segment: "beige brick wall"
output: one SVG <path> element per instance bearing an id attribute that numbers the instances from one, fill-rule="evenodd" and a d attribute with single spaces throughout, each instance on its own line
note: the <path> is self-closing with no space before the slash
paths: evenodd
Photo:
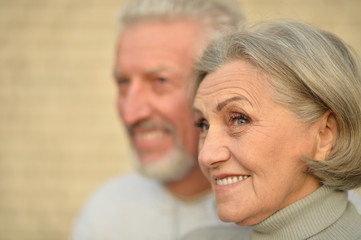
<path id="1" fill-rule="evenodd" d="M 116 33 L 116 12 L 124 0 L 0 0 L 0 240 L 37 239 L 66 239 L 73 219 L 87 195 L 106 179 L 130 169 L 128 159 L 128 143 L 124 135 L 124 131 L 117 118 L 114 99 L 115 93 L 111 76 L 111 70 Z M 361 54 L 361 16 L 358 12 L 361 8 L 361 0 L 239 0 L 250 22 L 265 19 L 287 17 L 301 19 L 339 34 Z"/>
<path id="2" fill-rule="evenodd" d="M 73 217 L 86 196 L 105 179 L 127 169 L 126 154 L 126 143 L 123 138 L 123 130 L 118 123 L 115 111 L 114 93 L 111 71 L 116 28 L 115 21 L 116 13 L 121 1 L 103 0 L 0 0 L 0 239 L 66 239 Z"/>

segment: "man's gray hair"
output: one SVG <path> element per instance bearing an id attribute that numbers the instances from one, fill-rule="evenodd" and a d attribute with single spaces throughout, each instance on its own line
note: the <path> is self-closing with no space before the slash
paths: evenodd
<path id="1" fill-rule="evenodd" d="M 232 30 L 241 28 L 244 24 L 245 18 L 238 3 L 233 0 L 134 0 L 127 3 L 119 12 L 120 30 L 135 22 L 141 21 L 158 20 L 162 21 L 182 19 L 186 19 L 198 21 L 207 31 L 207 38 L 210 40 L 217 37 L 222 33 Z"/>

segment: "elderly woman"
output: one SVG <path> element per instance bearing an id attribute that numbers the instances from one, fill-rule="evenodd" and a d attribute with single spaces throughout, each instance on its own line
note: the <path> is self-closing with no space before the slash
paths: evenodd
<path id="1" fill-rule="evenodd" d="M 201 130 L 199 145 L 199 161 L 203 172 L 212 184 L 217 203 L 218 214 L 223 221 L 232 222 L 242 226 L 251 226 L 251 230 L 237 239 L 345 239 L 361 239 L 361 217 L 349 201 L 346 191 L 361 186 L 361 82 L 360 69 L 352 52 L 339 38 L 329 32 L 323 31 L 302 23 L 291 21 L 277 21 L 259 25 L 256 29 L 230 35 L 212 44 L 206 51 L 198 65 L 194 90 L 194 108 L 196 124 Z M 189 235 L 187 239 L 215 239 L 217 233 L 213 228 Z M 222 231 L 221 239 L 225 240 L 237 235 L 234 230 Z"/>

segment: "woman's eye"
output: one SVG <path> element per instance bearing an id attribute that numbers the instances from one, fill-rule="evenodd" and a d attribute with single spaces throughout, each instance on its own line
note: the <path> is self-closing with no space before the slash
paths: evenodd
<path id="1" fill-rule="evenodd" d="M 205 121 L 201 121 L 199 122 L 195 122 L 195 126 L 199 128 L 203 131 L 208 131 L 210 126 Z"/>
<path id="2" fill-rule="evenodd" d="M 239 124 L 247 123 L 247 120 L 243 118 L 240 118 L 236 120 L 236 123 Z"/>
<path id="3" fill-rule="evenodd" d="M 246 123 L 250 122 L 249 121 L 248 117 L 244 116 L 246 115 L 240 114 L 235 114 L 237 115 L 232 115 L 230 119 L 230 122 L 239 125 Z"/>

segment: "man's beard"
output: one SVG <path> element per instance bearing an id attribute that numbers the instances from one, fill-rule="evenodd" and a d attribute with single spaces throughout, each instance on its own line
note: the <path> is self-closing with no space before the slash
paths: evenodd
<path id="1" fill-rule="evenodd" d="M 157 122 L 150 120 L 140 122 L 132 126 L 128 126 L 128 132 L 131 136 L 132 132 L 132 129 L 137 126 L 148 127 L 153 127 L 160 126 L 170 132 L 174 138 L 175 144 L 174 148 L 169 150 L 166 154 L 152 162 L 148 163 L 143 163 L 138 157 L 136 151 L 133 146 L 132 152 L 133 151 L 131 158 L 134 166 L 138 172 L 147 177 L 155 179 L 166 182 L 172 182 L 177 181 L 181 179 L 189 173 L 193 167 L 196 161 L 194 157 L 187 153 L 183 146 L 180 142 L 176 131 L 174 127 L 170 124 L 162 122 Z"/>
<path id="2" fill-rule="evenodd" d="M 134 166 L 138 172 L 147 177 L 155 179 L 166 182 L 172 182 L 177 181 L 181 179 L 188 174 L 193 167 L 195 163 L 195 159 L 178 146 L 169 151 L 169 152 L 155 161 L 150 163 L 141 163 L 136 155 L 133 151 L 132 157 L 132 161 Z"/>

